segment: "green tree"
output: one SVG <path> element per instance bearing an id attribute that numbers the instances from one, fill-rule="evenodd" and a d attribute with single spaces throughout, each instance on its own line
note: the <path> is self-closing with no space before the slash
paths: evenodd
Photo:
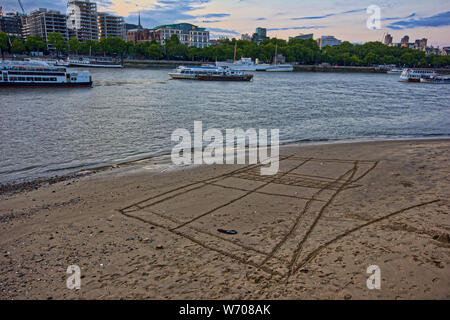
<path id="1" fill-rule="evenodd" d="M 94 56 L 101 52 L 100 47 L 98 41 L 90 40 L 86 40 L 85 42 L 81 44 L 80 52 L 84 54 L 94 55 Z"/>
<path id="2" fill-rule="evenodd" d="M 163 56 L 163 52 L 161 44 L 153 43 L 147 48 L 147 54 L 149 58 L 158 60 L 162 58 Z"/>
<path id="3" fill-rule="evenodd" d="M 170 39 L 166 41 L 166 55 L 168 59 L 175 59 L 173 60 L 185 59 L 187 56 L 188 51 L 186 46 L 180 42 L 178 36 L 174 34 L 173 34 Z"/>
<path id="4" fill-rule="evenodd" d="M 355 66 L 359 66 L 363 63 L 362 62 L 358 57 L 357 55 L 353 54 L 350 59 L 350 65 Z"/>
<path id="5" fill-rule="evenodd" d="M 135 46 L 133 42 L 131 41 L 129 41 L 125 43 L 125 54 L 130 55 L 134 55 L 135 53 Z"/>
<path id="6" fill-rule="evenodd" d="M 398 63 L 397 62 L 395 57 L 391 55 L 387 55 L 382 58 L 382 64 L 389 65 Z"/>
<path id="7" fill-rule="evenodd" d="M 412 54 L 408 52 L 406 53 L 404 53 L 400 58 L 400 64 L 407 66 L 413 66 L 414 64 L 414 58 Z"/>
<path id="8" fill-rule="evenodd" d="M 69 39 L 68 44 L 70 52 L 75 53 L 77 55 L 80 50 L 82 45 L 76 37 L 73 37 Z"/>
<path id="9" fill-rule="evenodd" d="M 98 47 L 100 51 L 101 52 L 102 52 L 105 57 L 107 53 L 110 54 L 112 50 L 111 44 L 109 38 L 102 38 L 98 43 Z"/>
<path id="10" fill-rule="evenodd" d="M 2 58 L 4 59 L 4 53 L 9 49 L 8 42 L 8 37 L 6 33 L 2 32 L 0 32 L 0 50 L 2 54 Z"/>
<path id="11" fill-rule="evenodd" d="M 36 51 L 40 52 L 41 51 L 45 51 L 47 47 L 44 41 L 40 36 L 36 35 L 28 36 L 25 42 L 25 45 L 28 51 Z"/>
<path id="12" fill-rule="evenodd" d="M 57 55 L 58 55 L 63 52 L 67 49 L 67 45 L 66 41 L 64 37 L 61 33 L 51 32 L 52 33 L 48 33 L 47 39 L 47 43 L 49 47 L 51 47 L 55 48 Z"/>
<path id="13" fill-rule="evenodd" d="M 378 63 L 379 58 L 378 57 L 375 53 L 371 52 L 370 52 L 365 56 L 364 61 L 364 62 L 367 66 L 371 66 Z"/>
<path id="14" fill-rule="evenodd" d="M 122 58 L 125 53 L 126 53 L 127 47 L 127 43 L 122 39 L 118 37 L 114 37 L 116 38 L 108 38 L 109 45 L 111 49 L 111 50 L 110 54 L 119 56 Z"/>
<path id="15" fill-rule="evenodd" d="M 22 53 L 26 50 L 24 42 L 21 40 L 16 38 L 16 39 L 13 40 L 12 43 L 11 49 L 13 53 Z"/>
<path id="16" fill-rule="evenodd" d="M 200 54 L 200 49 L 199 49 L 195 47 L 191 47 L 187 49 L 189 50 L 188 51 L 187 55 L 190 60 L 194 61 L 199 59 L 201 55 Z"/>

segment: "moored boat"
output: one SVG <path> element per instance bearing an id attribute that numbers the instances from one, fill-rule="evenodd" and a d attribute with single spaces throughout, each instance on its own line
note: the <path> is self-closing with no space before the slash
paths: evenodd
<path id="1" fill-rule="evenodd" d="M 420 82 L 422 77 L 423 78 L 435 76 L 437 75 L 435 71 L 434 70 L 424 69 L 404 69 L 401 74 L 399 82 Z"/>
<path id="2" fill-rule="evenodd" d="M 274 63 L 267 68 L 266 71 L 269 72 L 291 72 L 295 69 L 294 68 L 292 65 L 288 64 L 279 64 L 277 58 L 278 60 L 278 42 L 276 45 L 274 60 Z"/>
<path id="3" fill-rule="evenodd" d="M 77 67 L 81 67 L 102 68 L 123 68 L 122 64 L 119 62 L 110 58 L 103 58 L 81 57 L 70 57 L 69 60 L 70 66 Z"/>
<path id="4" fill-rule="evenodd" d="M 272 65 L 268 67 L 265 71 L 270 72 L 291 72 L 295 69 L 294 68 L 292 65 L 288 64 L 280 64 L 276 65 Z"/>
<path id="5" fill-rule="evenodd" d="M 55 66 L 60 66 L 69 67 L 70 65 L 70 61 L 68 59 L 64 60 L 62 59 L 60 59 L 55 62 Z"/>
<path id="6" fill-rule="evenodd" d="M 92 87 L 92 77 L 88 71 L 73 71 L 69 70 L 65 67 L 52 65 L 42 61 L 2 61 L 0 64 L 0 87 L 72 87 L 81 86 Z"/>
<path id="7" fill-rule="evenodd" d="M 207 66 L 197 67 L 179 66 L 175 72 L 169 73 L 169 75 L 172 79 L 181 80 L 189 80 L 212 81 L 251 81 L 254 76 L 243 71 L 239 71 L 231 69 L 227 67 Z"/>
<path id="8" fill-rule="evenodd" d="M 450 84 L 450 76 L 436 75 L 437 76 L 424 77 L 420 79 L 421 84 L 422 83 L 437 84 Z"/>
<path id="9" fill-rule="evenodd" d="M 390 74 L 400 74 L 404 71 L 402 69 L 394 68 L 393 68 L 389 70 L 385 73 Z"/>
<path id="10" fill-rule="evenodd" d="M 244 57 L 239 60 L 233 63 L 234 62 L 216 62 L 216 66 L 219 67 L 227 67 L 237 71 L 247 71 L 251 72 L 258 71 L 266 71 L 266 69 L 271 66 L 268 64 L 258 64 L 254 62 L 251 58 L 244 58 Z"/>

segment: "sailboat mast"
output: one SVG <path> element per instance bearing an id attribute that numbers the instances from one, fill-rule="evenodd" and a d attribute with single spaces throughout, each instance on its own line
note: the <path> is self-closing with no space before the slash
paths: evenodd
<path id="1" fill-rule="evenodd" d="M 237 49 L 237 41 L 235 42 L 234 55 L 234 63 L 236 63 L 236 59 Z"/>

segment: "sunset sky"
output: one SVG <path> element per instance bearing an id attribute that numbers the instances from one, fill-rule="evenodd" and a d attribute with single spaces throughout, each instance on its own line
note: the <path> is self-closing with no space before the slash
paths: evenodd
<path id="1" fill-rule="evenodd" d="M 435 46 L 450 46 L 450 0 L 444 0 L 319 0 L 97 0 L 99 10 L 124 16 L 128 23 L 137 23 L 137 11 L 141 12 L 143 26 L 149 28 L 162 24 L 181 22 L 188 22 L 210 29 L 212 38 L 221 36 L 238 37 L 243 33 L 253 33 L 256 27 L 260 26 L 268 29 L 270 37 L 286 38 L 303 33 L 314 33 L 314 39 L 324 35 L 333 35 L 342 40 L 360 43 L 370 41 L 380 41 L 385 33 L 393 34 L 394 42 L 400 42 L 400 38 L 407 34 L 411 42 L 418 38 L 429 38 L 428 44 Z M 27 12 L 40 7 L 65 11 L 67 0 L 21 0 Z M 369 16 L 366 12 L 366 8 L 372 4 L 381 7 L 381 30 L 368 30 L 365 22 Z M 19 9 L 17 0 L 1 0 L 5 12 Z"/>

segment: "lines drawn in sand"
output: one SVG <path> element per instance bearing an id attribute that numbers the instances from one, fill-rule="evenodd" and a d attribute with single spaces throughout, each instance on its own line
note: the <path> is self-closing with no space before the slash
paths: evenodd
<path id="1" fill-rule="evenodd" d="M 327 209 L 343 191 L 362 187 L 360 181 L 374 171 L 379 163 L 375 161 L 309 158 L 291 155 L 280 158 L 280 172 L 274 176 L 262 176 L 258 174 L 259 165 L 247 166 L 215 177 L 189 183 L 145 199 L 118 210 L 123 216 L 157 227 L 184 238 L 204 248 L 267 273 L 287 280 L 315 258 L 321 251 L 345 237 L 364 228 L 404 212 L 440 201 L 436 200 L 415 205 L 360 224 L 355 227 L 335 235 L 331 240 L 320 243 L 312 250 L 305 252 L 305 244 L 316 231 L 318 225 Z M 255 202 L 258 196 L 265 196 L 284 202 L 290 202 L 300 208 L 294 212 L 290 212 L 288 222 L 282 234 L 271 248 L 257 246 L 244 240 L 215 234 L 213 226 L 198 223 L 206 223 L 213 215 L 226 216 L 227 210 L 233 211 L 235 206 Z M 201 209 L 180 207 L 183 197 L 193 197 L 206 190 L 210 190 L 208 197 L 196 204 Z M 321 174 L 331 167 L 340 172 L 338 178 Z M 316 175 L 305 174 L 303 168 L 308 165 L 318 169 Z M 297 241 L 292 250 L 287 247 L 287 242 Z M 282 250 L 290 252 L 290 257 L 279 255 Z M 183 213 L 190 208 L 190 216 Z M 217 191 L 210 191 L 213 187 Z M 300 231 L 300 226 L 305 229 Z M 300 259 L 303 253 L 304 258 Z"/>

